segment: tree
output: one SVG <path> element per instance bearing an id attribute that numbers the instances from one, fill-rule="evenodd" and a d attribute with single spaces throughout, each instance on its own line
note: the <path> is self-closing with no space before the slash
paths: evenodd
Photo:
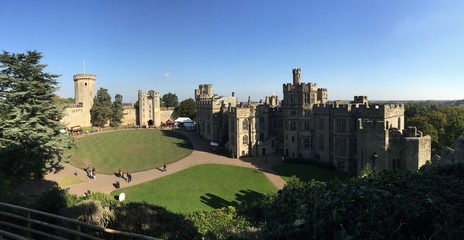
<path id="1" fill-rule="evenodd" d="M 162 100 L 162 106 L 165 107 L 177 107 L 179 103 L 178 102 L 178 97 L 174 94 L 169 92 L 169 93 L 163 95 Z"/>
<path id="2" fill-rule="evenodd" d="M 42 72 L 46 65 L 39 63 L 43 55 L 36 51 L 29 51 L 24 54 L 11 54 L 4 51 L 0 56 L 0 141 L 0 171 L 5 171 L 12 176 L 37 177 L 48 171 L 61 169 L 63 162 L 67 161 L 69 157 L 66 151 L 73 147 L 73 139 L 62 132 L 65 127 L 60 122 L 63 116 L 63 110 L 59 103 L 54 99 L 58 84 L 56 80 L 58 75 Z"/>
<path id="3" fill-rule="evenodd" d="M 192 98 L 188 98 L 190 99 L 183 100 L 175 110 L 178 114 L 178 116 L 184 116 L 191 118 L 192 120 L 195 119 L 196 115 L 196 103 Z"/>
<path id="4" fill-rule="evenodd" d="M 111 127 L 115 127 L 119 126 L 122 121 L 122 119 L 124 116 L 123 107 L 122 102 L 123 96 L 119 94 L 116 94 L 115 96 L 115 100 L 112 105 L 112 112 L 111 116 L 110 125 Z"/>
<path id="5" fill-rule="evenodd" d="M 90 111 L 91 115 L 91 122 L 93 126 L 102 127 L 110 120 L 112 112 L 111 96 L 109 95 L 108 90 L 104 88 L 100 88 L 97 92 L 97 95 L 95 96 L 93 105 Z"/>

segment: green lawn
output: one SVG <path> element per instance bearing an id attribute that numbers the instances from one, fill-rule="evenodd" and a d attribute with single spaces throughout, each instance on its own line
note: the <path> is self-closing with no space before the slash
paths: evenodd
<path id="1" fill-rule="evenodd" d="M 174 131 L 165 131 L 154 129 L 136 129 L 130 130 L 113 131 L 95 134 L 77 139 L 76 143 L 77 147 L 72 156 L 70 163 L 75 166 L 83 169 L 87 164 L 90 168 L 95 167 L 98 173 L 109 174 L 116 173 L 120 167 L 127 172 L 137 172 L 151 169 L 180 160 L 191 154 L 192 150 L 192 145 L 184 136 Z"/>
<path id="2" fill-rule="evenodd" d="M 110 194 L 116 195 L 122 192 L 125 193 L 127 201 L 144 201 L 164 207 L 175 212 L 192 212 L 198 210 L 209 210 L 219 208 L 230 205 L 234 205 L 240 202 L 250 201 L 259 197 L 266 193 L 277 191 L 276 187 L 270 182 L 267 179 L 263 173 L 254 169 L 223 165 L 207 164 L 192 167 L 180 172 L 158 179 L 131 187 L 115 191 Z"/>
<path id="3" fill-rule="evenodd" d="M 287 182 L 291 176 L 295 176 L 303 181 L 309 181 L 313 179 L 320 181 L 328 181 L 336 178 L 343 179 L 352 177 L 356 176 L 355 174 L 339 171 L 329 170 L 324 168 L 313 166 L 308 164 L 290 163 L 284 163 L 280 165 L 273 168 L 274 171 L 279 175 Z"/>

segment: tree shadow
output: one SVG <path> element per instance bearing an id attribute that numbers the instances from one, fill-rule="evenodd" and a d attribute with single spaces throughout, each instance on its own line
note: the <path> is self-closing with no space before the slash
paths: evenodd
<path id="1" fill-rule="evenodd" d="M 203 196 L 200 197 L 201 202 L 213 208 L 217 209 L 229 206 L 237 206 L 240 204 L 246 204 L 257 201 L 258 200 L 263 197 L 264 197 L 264 194 L 257 192 L 253 190 L 248 189 L 246 190 L 241 190 L 237 193 L 235 195 L 235 200 L 231 201 L 229 201 L 223 198 L 211 193 L 207 193 Z"/>
<path id="2" fill-rule="evenodd" d="M 193 151 L 194 147 L 192 143 L 189 138 L 185 136 L 185 135 L 172 130 L 160 130 L 164 136 L 174 138 L 183 140 L 182 142 L 178 143 L 176 143 L 177 147 L 191 149 L 192 149 Z"/>

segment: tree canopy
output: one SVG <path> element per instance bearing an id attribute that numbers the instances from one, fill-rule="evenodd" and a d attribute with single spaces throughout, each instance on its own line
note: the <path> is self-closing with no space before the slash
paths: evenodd
<path id="1" fill-rule="evenodd" d="M 432 154 L 440 154 L 443 147 L 452 147 L 455 139 L 464 134 L 464 108 L 445 103 L 446 102 L 412 102 L 406 104 L 405 116 L 406 118 L 406 125 L 411 126 L 415 126 L 425 134 L 430 135 L 432 139 Z"/>
<path id="2" fill-rule="evenodd" d="M 196 102 L 192 98 L 188 98 L 190 99 L 183 100 L 176 109 L 175 109 L 178 114 L 178 116 L 184 117 L 188 117 L 193 120 L 196 116 Z"/>
<path id="3" fill-rule="evenodd" d="M 163 95 L 161 100 L 162 106 L 163 107 L 177 107 L 179 103 L 178 102 L 178 97 L 174 94 L 169 92 L 169 93 Z"/>
<path id="4" fill-rule="evenodd" d="M 112 127 L 116 127 L 120 125 L 122 121 L 123 116 L 124 118 L 123 106 L 122 102 L 123 96 L 119 94 L 115 94 L 115 99 L 112 105 L 112 110 L 110 122 L 110 126 Z"/>
<path id="5" fill-rule="evenodd" d="M 90 111 L 91 115 L 91 122 L 93 126 L 100 127 L 104 127 L 104 126 L 111 118 L 112 112 L 112 108 L 111 97 L 108 92 L 108 90 L 104 88 L 100 88 L 97 92 L 97 93 L 94 99 L 93 105 Z"/>
<path id="6" fill-rule="evenodd" d="M 61 104 L 55 100 L 55 93 L 57 89 L 57 75 L 43 72 L 46 65 L 39 63 L 43 55 L 36 51 L 29 51 L 23 54 L 12 54 L 4 51 L 0 56 L 0 159 L 0 171 L 9 171 L 5 174 L 28 177 L 33 176 L 39 176 L 47 171 L 60 169 L 62 163 L 68 160 L 67 150 L 73 147 L 73 139 L 62 132 L 66 128 L 60 122 L 63 116 L 63 109 Z"/>

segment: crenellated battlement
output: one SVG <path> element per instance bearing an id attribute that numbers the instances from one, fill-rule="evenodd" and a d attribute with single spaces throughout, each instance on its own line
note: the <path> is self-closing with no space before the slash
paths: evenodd
<path id="1" fill-rule="evenodd" d="M 74 82 L 75 81 L 87 80 L 96 81 L 96 75 L 94 74 L 77 74 L 73 75 Z"/>

